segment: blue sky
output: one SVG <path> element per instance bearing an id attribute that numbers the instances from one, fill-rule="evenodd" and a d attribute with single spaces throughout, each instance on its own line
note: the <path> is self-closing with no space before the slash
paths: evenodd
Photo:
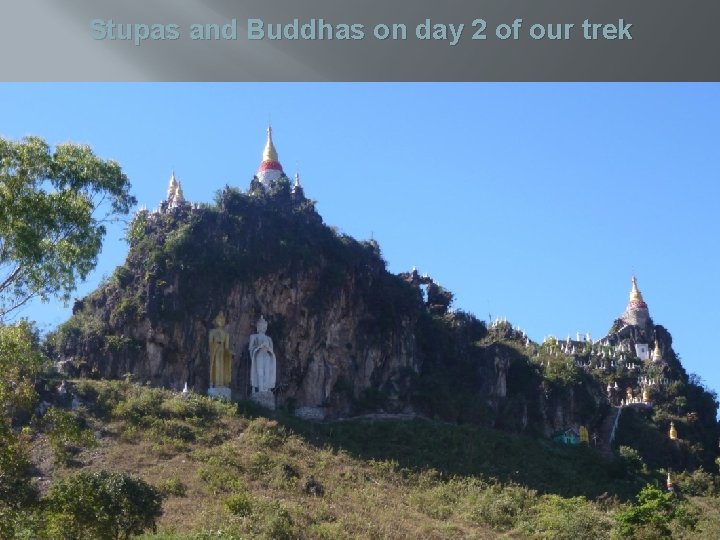
<path id="1" fill-rule="evenodd" d="M 99 156 L 118 160 L 131 180 L 139 202 L 153 208 L 164 198 L 171 169 L 175 169 L 188 200 L 207 201 L 226 184 L 246 188 L 260 161 L 267 122 L 271 118 L 280 159 L 289 176 L 299 169 L 307 196 L 316 200 L 324 221 L 359 239 L 376 238 L 392 272 L 416 267 L 456 294 L 455 306 L 483 318 L 502 316 L 525 329 L 535 341 L 551 333 L 563 338 L 580 330 L 601 338 L 625 308 L 634 270 L 653 319 L 673 333 L 674 347 L 688 371 L 698 373 L 711 388 L 720 390 L 719 311 L 720 218 L 717 208 L 720 197 L 720 85 L 692 84 L 197 84 L 0 84 L 0 135 L 11 138 L 40 134 L 52 144 L 69 141 L 91 144 Z M 90 291 L 124 259 L 127 248 L 120 229 L 110 231 L 96 271 L 77 295 Z M 58 303 L 32 306 L 21 313 L 48 329 L 66 319 L 70 310 Z"/>

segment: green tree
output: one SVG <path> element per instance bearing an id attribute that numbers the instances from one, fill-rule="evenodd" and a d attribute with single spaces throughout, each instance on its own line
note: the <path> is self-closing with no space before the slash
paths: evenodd
<path id="1" fill-rule="evenodd" d="M 18 142 L 0 138 L 0 323 L 11 312 L 35 297 L 46 299 L 57 295 L 67 301 L 78 280 L 84 279 L 95 266 L 107 224 L 127 214 L 136 201 L 129 192 L 130 184 L 117 162 L 99 159 L 88 146 L 68 143 L 58 145 L 53 149 L 40 137 L 27 137 Z"/>
<path id="2" fill-rule="evenodd" d="M 33 325 L 23 320 L 11 325 L 0 325 L 0 421 L 7 417 L 14 417 L 21 412 L 29 413 L 34 405 L 37 397 L 34 386 L 34 379 L 42 368 L 44 359 L 39 350 L 39 340 L 37 332 Z"/>
<path id="3" fill-rule="evenodd" d="M 0 515 L 6 506 L 17 507 L 26 505 L 34 500 L 36 493 L 30 482 L 30 471 L 31 465 L 26 437 L 14 433 L 8 424 L 0 421 Z M 0 528 L 0 537 L 4 536 Z"/>
<path id="4" fill-rule="evenodd" d="M 646 466 L 639 452 L 633 448 L 628 446 L 619 446 L 618 452 L 621 462 L 625 467 L 627 471 L 636 474 L 642 472 L 646 467 Z"/>
<path id="5" fill-rule="evenodd" d="M 637 503 L 617 513 L 616 518 L 620 533 L 623 538 L 631 538 L 639 535 L 656 538 L 671 538 L 670 522 L 676 521 L 685 528 L 692 528 L 694 524 L 694 517 L 689 513 L 687 504 L 671 492 L 666 492 L 655 486 L 647 485 L 640 492 L 637 497 Z"/>
<path id="6" fill-rule="evenodd" d="M 93 473 L 83 472 L 61 480 L 53 485 L 48 496 L 48 533 L 52 538 L 77 540 L 86 539 L 127 539 L 148 529 L 155 529 L 155 521 L 162 513 L 161 505 L 162 497 L 158 490 L 141 479 L 122 472 L 113 472 L 101 470 Z"/>
<path id="7" fill-rule="evenodd" d="M 24 320 L 8 327 L 0 325 L 0 538 L 7 538 L 15 536 L 14 530 L 23 511 L 35 501 L 37 494 L 31 482 L 31 463 L 29 453 L 29 436 L 23 432 L 18 433 L 12 426 L 13 419 L 24 416 L 28 418 L 37 398 L 34 386 L 34 379 L 42 365 L 42 357 L 38 351 L 38 339 L 36 330 Z"/>

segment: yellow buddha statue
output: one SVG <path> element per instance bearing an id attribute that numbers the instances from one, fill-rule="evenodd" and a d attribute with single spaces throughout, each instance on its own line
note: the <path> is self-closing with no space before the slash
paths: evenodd
<path id="1" fill-rule="evenodd" d="M 678 438 L 678 434 L 674 424 L 675 423 L 671 421 L 670 425 L 669 434 L 669 438 L 672 440 L 677 440 Z"/>
<path id="2" fill-rule="evenodd" d="M 216 327 L 209 332 L 210 373 L 210 387 L 229 387 L 231 380 L 231 363 L 232 355 L 229 348 L 229 336 L 225 328 L 226 320 L 222 311 L 216 318 L 214 322 Z"/>

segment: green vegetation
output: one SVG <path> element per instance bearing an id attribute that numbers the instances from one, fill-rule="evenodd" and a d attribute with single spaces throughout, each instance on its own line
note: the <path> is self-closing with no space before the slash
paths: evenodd
<path id="1" fill-rule="evenodd" d="M 157 487 L 162 495 L 166 497 L 172 496 L 179 497 L 184 497 L 187 492 L 187 486 L 182 481 L 175 477 L 171 477 L 164 480 L 159 483 Z"/>
<path id="2" fill-rule="evenodd" d="M 624 537 L 657 538 L 672 538 L 670 526 L 674 521 L 685 529 L 692 530 L 698 520 L 690 513 L 687 502 L 682 501 L 671 492 L 665 492 L 655 486 L 647 486 L 637 495 L 637 504 L 619 511 L 616 516 L 620 534 Z"/>
<path id="3" fill-rule="evenodd" d="M 624 466 L 625 466 L 626 470 L 632 473 L 637 473 L 646 471 L 646 466 L 639 452 L 632 447 L 620 446 L 618 450 L 618 456 Z"/>
<path id="4" fill-rule="evenodd" d="M 329 446 L 337 451 L 346 451 L 362 460 L 395 464 L 392 470 L 414 472 L 433 469 L 443 478 L 481 475 L 505 483 L 518 483 L 540 493 L 555 493 L 566 497 L 579 496 L 594 498 L 609 492 L 626 499 L 632 497 L 652 476 L 637 479 L 625 475 L 600 458 L 595 451 L 583 446 L 576 447 L 557 444 L 548 440 L 508 434 L 492 429 L 468 425 L 456 425 L 418 420 L 407 422 L 379 422 L 375 423 L 347 422 L 335 424 L 308 424 L 287 418 L 287 425 L 321 447 Z"/>
<path id="5" fill-rule="evenodd" d="M 147 440 L 159 455 L 166 455 L 189 449 L 189 444 L 197 441 L 212 442 L 222 436 L 215 430 L 208 429 L 217 426 L 218 419 L 224 415 L 232 414 L 235 409 L 233 405 L 194 394 L 190 396 L 182 396 L 167 390 L 139 387 L 125 381 L 113 381 L 105 385 L 96 386 L 87 382 L 78 386 L 79 395 L 90 402 L 94 411 L 105 418 L 124 421 L 123 438 L 129 441 Z"/>
<path id="6" fill-rule="evenodd" d="M 96 445 L 93 432 L 85 426 L 84 419 L 71 412 L 51 407 L 42 418 L 46 425 L 45 432 L 56 460 L 65 465 L 69 465 L 73 456 L 82 448 L 88 448 Z"/>
<path id="7" fill-rule="evenodd" d="M 694 496 L 701 496 L 712 497 L 720 495 L 720 477 L 716 474 L 711 474 L 701 468 L 691 472 L 684 471 L 673 475 L 674 482 L 682 493 Z"/>
<path id="8" fill-rule="evenodd" d="M 80 539 L 107 539 L 124 540 L 141 533 L 147 529 L 155 529 L 156 520 L 161 514 L 161 497 L 158 491 L 141 479 L 122 473 L 101 471 L 93 473 L 81 472 L 61 480 L 53 486 L 47 498 L 47 532 L 50 538 L 71 540 Z"/>
<path id="9" fill-rule="evenodd" d="M 438 314 L 422 313 L 418 321 L 416 334 L 419 348 L 424 352 L 425 358 L 422 372 L 418 375 L 413 374 L 413 400 L 424 414 L 455 422 L 473 422 L 484 424 L 491 416 L 486 403 L 478 389 L 481 385 L 482 374 L 479 368 L 483 363 L 486 351 L 481 347 L 480 341 L 486 336 L 487 331 L 484 324 L 467 314 L 459 312 L 453 314 Z"/>
<path id="10" fill-rule="evenodd" d="M 40 351 L 38 333 L 34 326 L 24 320 L 12 325 L 0 325 L 0 424 L 8 418 L 27 418 L 31 413 L 37 398 L 34 382 L 48 362 Z"/>
<path id="11" fill-rule="evenodd" d="M 30 479 L 32 464 L 30 458 L 31 437 L 27 425 L 37 400 L 35 381 L 43 369 L 45 362 L 39 350 L 37 333 L 33 326 L 24 321 L 8 326 L 0 326 L 0 536 L 9 536 L 17 509 L 31 504 L 38 494 Z M 18 431 L 17 427 L 25 423 L 25 429 Z"/>
<path id="12" fill-rule="evenodd" d="M 644 471 L 637 451 L 623 448 L 617 467 L 607 463 L 589 447 L 572 447 L 469 425 L 453 425 L 430 421 L 310 423 L 280 414 L 270 419 L 251 407 L 117 381 L 82 381 L 72 384 L 83 405 L 76 411 L 50 409 L 44 421 L 14 438 L 15 446 L 2 448 L 3 491 L 0 495 L 1 536 L 12 538 L 123 538 L 142 533 L 148 538 L 400 538 L 493 537 L 503 535 L 526 538 L 659 538 L 669 534 L 707 539 L 720 533 L 720 502 L 717 475 L 700 471 L 676 475 L 680 496 L 651 487 L 665 479 L 662 471 Z M 55 462 L 50 490 L 39 499 L 30 479 L 29 449 L 35 441 L 50 440 L 54 430 L 65 432 L 65 438 L 102 425 L 107 432 L 97 446 L 81 443 L 72 463 Z M 117 472 L 102 470 L 110 464 Z"/>
<path id="13" fill-rule="evenodd" d="M 31 462 L 29 453 L 30 445 L 30 438 L 25 434 L 19 436 L 4 422 L 0 422 L 0 512 L 19 506 L 23 506 L 33 501 L 36 495 L 36 491 L 30 480 Z"/>
<path id="14" fill-rule="evenodd" d="M 46 299 L 54 295 L 68 300 L 78 280 L 83 280 L 95 266 L 105 232 L 105 223 L 128 213 L 135 201 L 129 192 L 129 181 L 116 162 L 98 159 L 89 147 L 67 143 L 51 148 L 39 137 L 27 137 L 18 142 L 0 138 L 0 206 L 2 213 L 0 230 L 0 323 L 5 320 L 6 315 L 35 297 Z"/>

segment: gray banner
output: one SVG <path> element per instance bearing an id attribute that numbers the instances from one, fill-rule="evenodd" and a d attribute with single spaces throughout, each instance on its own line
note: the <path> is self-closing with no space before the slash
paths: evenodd
<path id="1" fill-rule="evenodd" d="M 715 29 L 720 19 L 720 2 L 709 0 L 442 0 L 87 0 L 4 0 L 0 6 L 0 50 L 3 56 L 2 80 L 53 81 L 79 80 L 132 81 L 486 81 L 580 81 L 597 80 L 642 81 L 674 80 L 693 81 L 720 80 L 720 33 Z"/>

